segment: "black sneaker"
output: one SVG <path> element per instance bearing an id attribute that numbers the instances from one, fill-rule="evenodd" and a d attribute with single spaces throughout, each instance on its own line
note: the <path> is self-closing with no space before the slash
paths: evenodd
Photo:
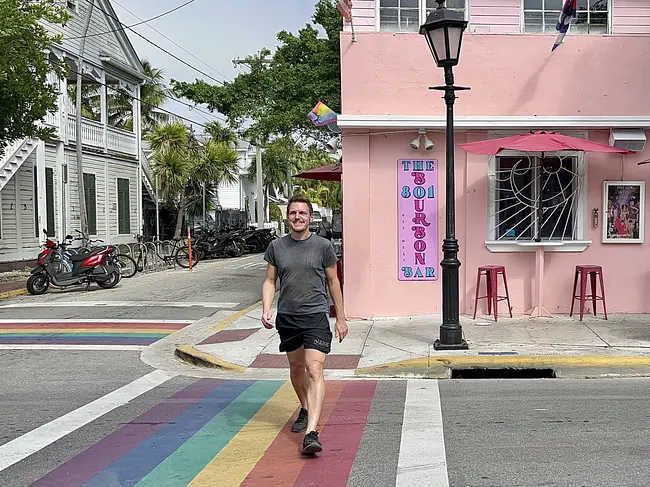
<path id="1" fill-rule="evenodd" d="M 308 422 L 308 411 L 301 407 L 298 417 L 291 427 L 291 432 L 302 432 L 306 430 Z"/>
<path id="2" fill-rule="evenodd" d="M 303 441 L 302 454 L 314 454 L 322 451 L 323 448 L 321 443 L 318 438 L 318 432 L 312 431 L 306 435 Z"/>

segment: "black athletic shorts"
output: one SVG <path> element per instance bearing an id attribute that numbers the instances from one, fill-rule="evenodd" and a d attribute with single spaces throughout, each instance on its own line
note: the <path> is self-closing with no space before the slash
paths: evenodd
<path id="1" fill-rule="evenodd" d="M 276 317 L 276 326 L 281 342 L 279 348 L 279 352 L 291 352 L 297 350 L 302 346 L 306 349 L 314 349 L 326 354 L 330 352 L 331 348 L 332 336 L 329 319 L 327 313 L 318 313 L 316 314 L 295 315 L 279 314 Z"/>

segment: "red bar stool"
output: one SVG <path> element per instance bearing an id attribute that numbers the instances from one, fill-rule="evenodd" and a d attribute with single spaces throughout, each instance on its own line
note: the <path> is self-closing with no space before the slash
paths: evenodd
<path id="1" fill-rule="evenodd" d="M 594 316 L 596 316 L 596 301 L 601 300 L 603 303 L 603 307 L 605 320 L 608 320 L 607 316 L 605 294 L 602 267 L 594 265 L 577 265 L 575 271 L 570 316 L 572 316 L 574 305 L 576 299 L 580 301 L 580 321 L 582 321 L 584 316 L 584 311 L 585 301 L 591 297 Z M 599 277 L 601 292 L 601 297 L 596 294 L 596 283 L 597 277 Z M 587 281 L 590 276 L 591 286 L 591 294 L 586 295 Z M 580 294 L 576 296 L 576 290 L 579 279 L 580 281 Z"/>
<path id="2" fill-rule="evenodd" d="M 494 315 L 495 321 L 498 321 L 498 311 L 497 307 L 498 301 L 505 300 L 507 301 L 510 316 L 512 319 L 512 310 L 510 305 L 505 266 L 499 266 L 489 265 L 487 266 L 480 266 L 478 269 L 476 290 L 475 307 L 473 319 L 476 319 L 478 300 L 483 298 L 487 298 L 487 307 L 488 315 L 492 313 L 492 308 L 494 308 Z M 486 276 L 487 295 L 483 296 L 478 296 L 482 274 Z M 499 296 L 497 278 L 500 273 L 503 277 L 505 289 L 505 296 Z"/>

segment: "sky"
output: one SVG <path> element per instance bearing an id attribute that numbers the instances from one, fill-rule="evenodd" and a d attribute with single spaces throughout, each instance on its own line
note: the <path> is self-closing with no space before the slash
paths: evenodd
<path id="1" fill-rule="evenodd" d="M 276 34 L 283 29 L 295 33 L 311 21 L 316 0 L 196 0 L 181 9 L 154 21 L 132 28 L 137 32 L 192 65 L 219 80 L 230 80 L 246 70 L 246 66 L 234 67 L 232 61 L 237 58 L 241 59 L 266 47 L 272 50 L 277 45 Z M 131 32 L 126 31 L 139 57 L 150 61 L 154 67 L 164 69 L 167 78 L 188 81 L 202 78 L 211 83 L 217 83 L 176 60 Z M 144 20 L 181 5 L 188 0 L 110 0 L 122 24 L 129 25 L 139 22 L 129 11 Z M 169 99 L 164 108 L 200 123 L 215 119 Z M 149 27 L 153 27 L 197 58 L 195 58 Z M 195 125 L 198 133 L 203 130 L 200 126 Z"/>

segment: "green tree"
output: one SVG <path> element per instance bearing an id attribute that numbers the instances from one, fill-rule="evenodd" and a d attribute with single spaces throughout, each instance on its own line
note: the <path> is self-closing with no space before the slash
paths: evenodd
<path id="1" fill-rule="evenodd" d="M 315 200 L 311 200 L 320 205 L 333 209 L 338 209 L 342 207 L 342 200 L 341 183 L 336 181 L 326 181 L 297 178 L 293 181 L 299 188 L 299 190 Z M 299 165 L 302 171 L 313 169 L 323 166 L 334 164 L 335 160 L 330 156 L 328 152 L 315 146 L 312 146 L 301 152 Z"/>
<path id="2" fill-rule="evenodd" d="M 226 83 L 222 86 L 211 85 L 203 80 L 192 82 L 171 81 L 173 91 L 178 95 L 224 114 L 235 126 L 240 126 L 245 122 L 252 122 L 246 133 L 247 139 L 267 141 L 279 136 L 324 139 L 330 134 L 314 125 L 305 117 L 318 101 L 322 101 L 335 111 L 340 113 L 340 68 L 339 35 L 342 25 L 342 18 L 335 6 L 335 0 L 318 0 L 312 20 L 314 25 L 308 24 L 295 35 L 283 30 L 276 35 L 280 45 L 272 56 L 269 49 L 263 48 L 256 54 L 246 57 L 250 71 L 238 75 L 232 83 Z M 320 37 L 316 25 L 324 30 L 326 37 Z"/>
<path id="3" fill-rule="evenodd" d="M 293 174 L 301 169 L 300 162 L 300 149 L 289 137 L 283 137 L 275 140 L 267 145 L 262 155 L 262 182 L 265 196 L 264 203 L 265 211 L 268 206 L 268 195 L 272 190 L 276 189 L 287 194 L 287 173 Z M 249 167 L 248 172 L 250 179 L 255 181 L 257 170 L 255 161 L 252 161 Z"/>
<path id="4" fill-rule="evenodd" d="M 37 125 L 48 113 L 56 110 L 57 92 L 55 86 L 48 84 L 47 77 L 48 73 L 53 71 L 60 77 L 65 76 L 65 64 L 48 58 L 46 52 L 61 41 L 61 37 L 50 34 L 42 22 L 64 26 L 68 19 L 67 11 L 49 0 L 1 0 L 0 5 L 0 18 L 2 22 L 0 29 L 0 150 L 6 144 L 24 137 L 38 137 L 46 140 L 53 136 L 54 130 Z"/>
<path id="5" fill-rule="evenodd" d="M 231 146 L 237 146 L 237 135 L 234 129 L 228 126 L 223 125 L 217 121 L 211 121 L 204 124 L 204 131 L 215 141 L 219 142 L 223 142 Z"/>
<path id="6" fill-rule="evenodd" d="M 155 127 L 147 136 L 154 154 L 152 169 L 159 182 L 162 194 L 167 203 L 178 212 L 174 237 L 180 236 L 185 213 L 196 215 L 199 200 L 202 214 L 203 187 L 206 187 L 206 203 L 209 198 L 213 199 L 218 185 L 224 182 L 236 182 L 238 177 L 237 152 L 224 143 L 211 140 L 201 145 L 188 127 L 177 121 L 164 125 Z"/>

